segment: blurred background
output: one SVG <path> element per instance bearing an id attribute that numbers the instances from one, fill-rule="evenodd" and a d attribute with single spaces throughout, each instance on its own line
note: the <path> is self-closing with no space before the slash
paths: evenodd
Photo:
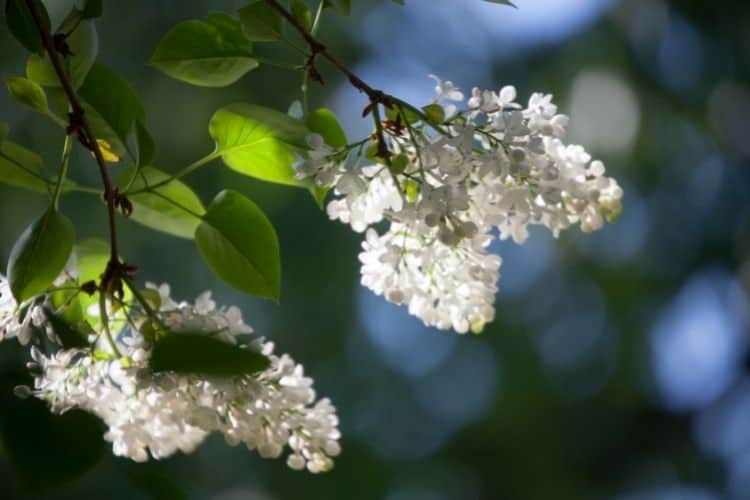
<path id="1" fill-rule="evenodd" d="M 343 451 L 333 471 L 320 477 L 291 471 L 281 460 L 269 461 L 212 437 L 194 454 L 138 466 L 111 456 L 108 447 L 95 468 L 77 480 L 40 492 L 49 468 L 50 456 L 30 456 L 37 473 L 24 479 L 0 448 L 0 498 L 179 498 L 224 500 L 327 499 L 445 500 L 460 499 L 750 500 L 750 364 L 748 360 L 748 293 L 750 283 L 750 5 L 746 1 L 652 0 L 516 0 L 517 10 L 477 0 L 409 0 L 403 8 L 388 0 L 354 0 L 349 22 L 329 12 L 323 20 L 319 36 L 371 84 L 420 105 L 433 96 L 432 72 L 465 90 L 515 84 L 523 101 L 534 91 L 551 92 L 572 121 L 569 141 L 584 144 L 625 187 L 624 211 L 619 221 L 590 236 L 571 229 L 556 241 L 546 231 L 536 231 L 522 248 L 506 241 L 496 247 L 504 258 L 496 321 L 479 337 L 435 331 L 358 285 L 360 237 L 344 225 L 328 221 L 304 191 L 263 184 L 233 173 L 216 162 L 188 179 L 206 203 L 227 184 L 249 195 L 266 211 L 279 232 L 284 269 L 281 305 L 247 298 L 220 283 L 205 266 L 193 244 L 122 221 L 122 255 L 139 266 L 139 281 L 171 282 L 175 297 L 188 299 L 210 288 L 220 303 L 241 305 L 250 324 L 307 367 L 321 395 L 330 396 L 340 410 Z M 256 102 L 283 110 L 298 96 L 299 76 L 264 66 L 228 89 L 201 89 L 173 81 L 145 64 L 157 42 L 175 23 L 216 10 L 232 11 L 246 2 L 157 0 L 148 2 L 104 2 L 105 14 L 99 21 L 100 60 L 124 74 L 140 92 L 159 151 L 156 167 L 172 172 L 213 150 L 206 126 L 214 109 L 234 101 Z M 11 123 L 11 139 L 43 153 L 48 172 L 53 172 L 63 140 L 59 130 L 1 95 L 0 119 Z M 326 85 L 313 87 L 312 104 L 334 108 L 352 140 L 370 132 L 371 121 L 359 118 L 365 99 L 322 63 Z M 13 242 L 45 203 L 45 197 L 0 185 L 0 261 L 5 262 Z M 104 207 L 93 196 L 65 196 L 62 208 L 76 221 L 78 237 L 106 236 Z M 9 393 L 16 382 L 10 374 L 25 362 L 23 351 L 12 341 L 0 344 L 1 414 L 18 404 Z M 0 76 L 22 75 L 26 56 L 1 23 L 0 30 Z M 34 443 L 50 435 L 37 420 L 5 421 L 16 441 Z M 98 181 L 94 164 L 78 150 L 71 175 L 94 185 Z M 257 46 L 259 54 L 299 62 L 299 54 Z"/>

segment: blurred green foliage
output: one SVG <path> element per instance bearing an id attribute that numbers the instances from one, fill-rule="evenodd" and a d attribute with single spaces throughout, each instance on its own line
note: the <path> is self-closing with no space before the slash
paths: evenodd
<path id="1" fill-rule="evenodd" d="M 538 38 L 524 45 L 511 37 L 495 52 L 462 54 L 468 45 L 440 32 L 456 24 L 477 48 L 499 42 L 463 6 L 470 0 L 434 0 L 446 13 L 455 4 L 455 15 L 422 32 L 408 23 L 432 8 L 432 0 L 411 0 L 402 8 L 390 1 L 353 1 L 351 22 L 328 13 L 318 33 L 332 50 L 396 95 L 410 72 L 437 72 L 463 86 L 515 84 L 523 97 L 536 90 L 554 92 L 567 112 L 574 81 L 589 69 L 618 77 L 636 97 L 640 111 L 632 144 L 616 151 L 593 148 L 626 189 L 624 219 L 588 240 L 572 233 L 539 246 L 514 250 L 507 244 L 496 321 L 479 337 L 446 338 L 446 333 L 421 329 L 358 286 L 359 235 L 329 220 L 305 191 L 258 182 L 217 166 L 202 169 L 189 179 L 205 203 L 225 185 L 248 195 L 267 213 L 278 233 L 283 266 L 281 304 L 245 298 L 219 282 L 205 266 L 192 242 L 157 233 L 130 222 L 121 222 L 122 255 L 138 266 L 138 281 L 171 282 L 175 296 L 188 298 L 213 288 L 218 302 L 241 305 L 248 322 L 305 365 L 321 392 L 340 408 L 344 450 L 333 471 L 320 477 L 292 472 L 280 461 L 264 461 L 248 450 L 229 448 L 214 438 L 193 454 L 141 465 L 114 458 L 96 437 L 101 430 L 79 412 L 56 418 L 39 412 L 40 403 L 14 398 L 12 388 L 23 381 L 23 354 L 14 341 L 0 343 L 0 415 L 5 437 L 0 450 L 0 490 L 3 498 L 63 498 L 440 499 L 750 498 L 750 483 L 738 464 L 705 449 L 696 424 L 711 407 L 742 388 L 749 367 L 743 366 L 746 302 L 735 311 L 743 337 L 729 349 L 740 361 L 720 390 L 699 404 L 675 408 L 659 381 L 654 335 L 663 312 L 696 277 L 718 272 L 746 288 L 750 278 L 750 181 L 747 133 L 750 128 L 750 5 L 740 1 L 638 0 L 569 2 L 572 10 L 607 4 L 599 13 L 562 36 L 545 39 L 542 19 L 525 27 Z M 179 21 L 204 18 L 210 11 L 234 11 L 248 2 L 159 0 L 151 2 L 104 2 L 104 15 L 98 22 L 100 61 L 124 74 L 141 95 L 158 149 L 157 168 L 175 172 L 214 149 L 206 127 L 215 110 L 239 100 L 284 110 L 298 97 L 298 76 L 264 64 L 227 89 L 196 88 L 172 80 L 145 64 L 158 41 Z M 10 122 L 13 140 L 43 154 L 46 172 L 52 175 L 63 141 L 59 129 L 0 95 L 0 120 Z M 6 261 L 14 240 L 45 206 L 45 197 L 0 185 L 0 261 Z M 326 70 L 324 86 L 312 86 L 311 105 L 333 108 L 345 124 L 356 123 L 365 101 L 338 76 Z M 66 196 L 61 201 L 66 214 L 77 222 L 77 240 L 107 234 L 104 206 L 96 197 Z M 23 75 L 25 55 L 0 25 L 0 76 Z M 480 14 L 499 8 L 503 21 L 489 30 L 509 30 L 533 0 L 518 0 L 519 11 L 486 4 Z M 70 165 L 78 178 L 97 184 L 97 171 L 89 156 L 77 150 Z M 38 468 L 34 477 L 21 476 L 9 457 L 15 448 Z M 99 464 L 81 478 L 60 486 L 56 480 L 101 456 Z M 261 55 L 301 62 L 295 52 L 261 47 Z M 750 455 L 750 442 L 739 432 L 727 438 Z M 677 364 L 688 381 L 695 366 Z M 424 78 L 425 102 L 429 100 L 430 81 Z M 605 117 L 617 126 L 622 114 Z M 711 342 L 695 349 L 710 352 Z"/>

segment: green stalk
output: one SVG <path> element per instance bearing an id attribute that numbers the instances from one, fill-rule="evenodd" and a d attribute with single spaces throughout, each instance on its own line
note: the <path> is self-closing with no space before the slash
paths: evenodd
<path id="1" fill-rule="evenodd" d="M 122 355 L 117 346 L 111 333 L 109 326 L 109 321 L 106 309 L 106 300 L 104 292 L 101 289 L 99 292 L 99 303 L 100 313 L 103 329 L 104 327 L 105 334 L 109 343 L 112 348 L 114 353 L 118 358 L 122 358 Z"/>
<path id="2" fill-rule="evenodd" d="M 167 326 L 163 322 L 157 313 L 143 296 L 136 288 L 132 282 L 129 278 L 123 278 L 123 281 L 127 287 L 132 293 L 135 298 L 143 308 L 146 312 L 148 316 L 152 318 L 164 331 L 168 330 Z"/>
<path id="3" fill-rule="evenodd" d="M 153 190 L 168 184 L 180 178 L 189 174 L 217 158 L 221 156 L 220 151 L 215 151 L 196 161 L 164 180 L 138 190 L 130 192 L 126 190 L 126 194 L 134 195 Z"/>
<path id="4" fill-rule="evenodd" d="M 62 186 L 66 178 L 70 156 L 72 149 L 72 141 L 70 135 L 66 135 L 62 155 L 61 165 L 54 191 L 53 196 L 53 200 L 52 202 L 55 209 L 58 208 L 61 191 Z"/>

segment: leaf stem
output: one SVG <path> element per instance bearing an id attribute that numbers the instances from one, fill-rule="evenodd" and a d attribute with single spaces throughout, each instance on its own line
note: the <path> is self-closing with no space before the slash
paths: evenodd
<path id="1" fill-rule="evenodd" d="M 322 15 L 325 4 L 325 0 L 320 0 L 316 12 L 310 31 L 310 33 L 314 36 L 316 35 Z"/>
<path id="2" fill-rule="evenodd" d="M 72 141 L 70 135 L 66 135 L 63 148 L 61 164 L 54 190 L 52 202 L 54 208 L 58 209 L 60 195 L 62 191 L 62 186 L 66 179 L 70 156 L 72 149 Z"/>
<path id="3" fill-rule="evenodd" d="M 252 57 L 260 63 L 266 65 L 273 66 L 282 69 L 293 71 L 299 71 L 301 66 L 290 63 L 283 61 L 275 61 L 271 59 L 264 58 L 253 55 Z"/>
<path id="4" fill-rule="evenodd" d="M 169 330 L 163 322 L 157 313 L 143 296 L 136 288 L 132 282 L 129 278 L 124 278 L 123 280 L 126 286 L 132 293 L 135 298 L 143 308 L 146 311 L 147 315 L 157 322 L 158 325 L 165 330 Z"/>
<path id="5" fill-rule="evenodd" d="M 106 305 L 106 298 L 104 292 L 100 290 L 99 293 L 99 303 L 100 315 L 102 323 L 103 328 L 108 341 L 114 353 L 118 358 L 123 357 L 117 346 L 111 333 L 109 326 L 109 319 L 107 314 Z"/>
<path id="6" fill-rule="evenodd" d="M 301 87 L 302 95 L 302 100 L 303 116 L 307 116 L 309 112 L 309 88 L 310 74 L 307 67 L 303 72 Z M 318 5 L 311 29 L 313 35 L 317 32 L 322 15 L 325 2 L 321 0 Z M 306 65 L 311 60 L 308 55 L 306 59 Z"/>
<path id="7" fill-rule="evenodd" d="M 401 105 L 418 115 L 424 122 L 429 123 L 428 118 L 424 112 L 410 104 L 369 85 L 333 55 L 322 42 L 315 37 L 315 31 L 309 31 L 286 9 L 276 0 L 265 0 L 268 5 L 278 12 L 303 38 L 311 50 L 310 61 L 314 61 L 315 56 L 319 55 L 328 61 L 341 73 L 346 76 L 351 85 L 367 96 L 374 111 L 378 104 L 382 104 L 387 107 L 395 105 Z M 438 125 L 429 125 L 443 135 L 449 135 L 445 129 Z M 303 86 L 303 98 L 306 92 L 304 81 Z M 378 131 L 382 131 L 381 125 Z"/>
<path id="8" fill-rule="evenodd" d="M 126 194 L 134 195 L 155 190 L 187 175 L 193 172 L 203 166 L 220 157 L 221 153 L 217 150 L 216 150 L 185 167 L 168 178 L 134 191 L 126 191 Z"/>

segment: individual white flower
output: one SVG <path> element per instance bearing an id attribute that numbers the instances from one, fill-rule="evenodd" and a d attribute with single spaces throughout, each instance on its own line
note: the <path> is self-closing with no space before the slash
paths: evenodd
<path id="1" fill-rule="evenodd" d="M 323 137 L 318 134 L 309 134 L 306 139 L 309 149 L 306 158 L 299 159 L 293 166 L 296 171 L 295 177 L 298 179 L 303 179 L 311 177 L 316 186 L 323 187 L 329 187 L 335 184 L 340 175 L 341 165 L 341 161 L 337 159 L 337 155 L 342 150 L 337 150 L 327 145 Z"/>
<path id="2" fill-rule="evenodd" d="M 348 193 L 343 191 L 337 186 L 335 194 L 346 194 L 345 198 L 338 199 L 328 202 L 327 211 L 330 218 L 350 225 L 356 232 L 363 232 L 369 225 L 374 224 L 382 220 L 385 212 L 389 210 L 399 212 L 403 206 L 403 198 L 395 184 L 389 172 L 381 166 L 373 165 L 361 169 L 362 175 L 361 179 L 366 188 L 364 192 L 353 191 Z"/>
<path id="3" fill-rule="evenodd" d="M 41 327 L 45 320 L 44 312 L 41 306 L 27 302 L 24 307 L 19 307 L 12 294 L 9 283 L 5 277 L 0 274 L 0 341 L 6 338 L 16 338 L 21 345 L 26 345 L 30 342 L 32 333 L 32 326 Z"/>
<path id="4" fill-rule="evenodd" d="M 428 76 L 436 82 L 435 90 L 436 94 L 435 100 L 436 102 L 444 100 L 459 101 L 463 101 L 464 97 L 463 93 L 450 81 L 444 81 L 435 75 L 430 75 Z"/>

